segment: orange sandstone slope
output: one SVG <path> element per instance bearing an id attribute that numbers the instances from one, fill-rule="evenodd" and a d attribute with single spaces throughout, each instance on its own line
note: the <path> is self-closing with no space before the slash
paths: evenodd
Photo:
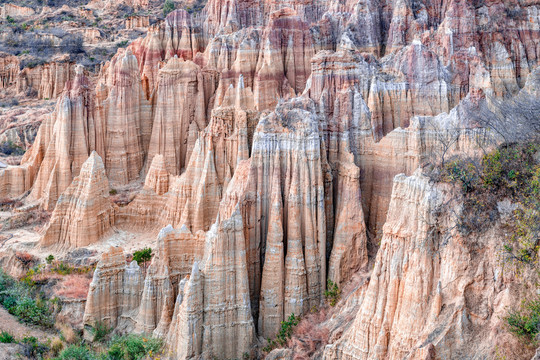
<path id="1" fill-rule="evenodd" d="M 66 84 L 53 113 L 42 123 L 36 139 L 19 166 L 10 166 L 0 172 L 0 196 L 17 198 L 30 191 L 24 201 L 54 212 L 40 245 L 59 251 L 99 243 L 113 228 L 151 230 L 158 243 L 151 265 L 144 273 L 135 262 L 126 266 L 122 249 L 114 248 L 104 254 L 93 277 L 83 321 L 89 326 L 104 321 L 117 330 L 151 333 L 166 339 L 167 353 L 174 359 L 257 357 L 266 338 L 271 338 L 290 314 L 303 315 L 322 305 L 328 278 L 342 286 L 359 273 L 371 273 L 369 280 L 351 295 L 338 317 L 348 315 L 348 321 L 325 320 L 332 331 L 328 343 L 316 356 L 327 359 L 463 359 L 492 357 L 502 340 L 510 349 L 519 345 L 502 335 L 500 318 L 505 306 L 518 299 L 513 278 L 503 275 L 495 254 L 497 235 L 477 239 L 480 255 L 467 238 L 435 236 L 452 227 L 450 214 L 436 221 L 432 216 L 449 191 L 431 183 L 418 169 L 440 150 L 446 136 L 458 136 L 447 151 L 452 154 L 479 152 L 478 136 L 493 135 L 481 120 L 487 112 L 495 121 L 527 121 L 531 111 L 504 112 L 504 98 L 528 104 L 537 100 L 540 14 L 537 2 L 397 0 L 321 1 L 210 0 L 202 12 L 194 15 L 178 9 L 108 61 L 93 79 L 80 67 L 52 66 L 46 72 L 61 71 L 58 83 L 39 90 L 54 95 L 59 84 Z M 123 206 L 111 205 L 107 189 L 144 182 L 144 186 Z M 0 72 L 1 84 L 13 81 L 13 71 Z M 269 358 L 294 357 L 286 350 Z M 17 59 L 1 57 L 6 65 Z M 145 1 L 134 1 L 135 6 L 145 6 Z"/>

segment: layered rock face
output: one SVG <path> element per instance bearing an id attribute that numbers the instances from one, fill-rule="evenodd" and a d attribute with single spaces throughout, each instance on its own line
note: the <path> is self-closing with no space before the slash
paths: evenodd
<path id="1" fill-rule="evenodd" d="M 153 159 L 145 180 L 144 187 L 127 206 L 121 207 L 117 209 L 115 220 L 117 225 L 123 228 L 130 229 L 137 228 L 158 230 L 158 225 L 161 220 L 161 215 L 163 204 L 166 200 L 166 193 L 168 192 L 173 176 L 168 173 L 162 155 L 156 155 Z"/>
<path id="2" fill-rule="evenodd" d="M 143 286 L 143 276 L 142 271 L 135 261 L 127 266 L 124 253 L 121 248 L 111 248 L 109 251 L 104 253 L 94 273 L 94 277 L 89 290 L 89 295 L 86 305 L 84 317 L 85 324 L 95 324 L 96 321 L 106 321 L 108 326 L 112 327 L 123 326 L 127 322 L 130 326 L 134 320 L 136 311 L 139 305 Z"/>
<path id="3" fill-rule="evenodd" d="M 64 92 L 58 101 L 54 114 L 41 126 L 34 144 L 30 151 L 26 153 L 22 161 L 22 166 L 28 170 L 31 180 L 34 184 L 31 191 L 30 197 L 40 201 L 45 209 L 53 210 L 57 200 L 62 193 L 70 184 L 73 178 L 78 175 L 82 165 L 101 140 L 102 135 L 100 126 L 96 125 L 94 118 L 94 109 L 90 91 L 89 80 L 84 74 L 82 67 L 78 67 L 75 79 L 67 84 Z M 40 167 L 36 175 L 32 174 L 35 167 Z"/>
<path id="4" fill-rule="evenodd" d="M 235 172 L 238 163 L 249 158 L 250 142 L 258 117 L 253 108 L 253 95 L 250 88 L 245 88 L 241 77 L 236 88 L 230 86 L 221 104 L 213 110 L 210 122 L 206 129 L 198 134 L 186 171 L 172 183 L 163 212 L 162 224 L 170 223 L 176 226 L 187 225 L 192 231 L 207 230 L 214 223 L 222 196 Z"/>
<path id="5" fill-rule="evenodd" d="M 4 19 L 5 19 L 9 16 L 14 17 L 27 17 L 31 16 L 35 14 L 35 12 L 32 8 L 28 7 L 20 6 L 10 3 L 5 3 L 0 9 L 0 16 Z"/>
<path id="6" fill-rule="evenodd" d="M 491 240 L 499 230 L 495 228 L 483 235 L 466 238 L 455 232 L 452 217 L 445 212 L 452 212 L 451 205 L 447 207 L 450 189 L 437 188 L 418 170 L 413 176 L 398 175 L 394 180 L 394 186 L 383 237 L 367 289 L 360 299 L 360 308 L 352 325 L 334 344 L 325 350 L 324 357 L 334 359 L 408 358 L 421 359 L 484 357 L 492 353 L 491 344 L 506 340 L 509 349 L 517 344 L 517 339 L 511 339 L 501 330 L 504 310 L 515 301 L 518 294 L 512 290 L 512 274 L 502 274 L 497 258 L 497 243 Z"/>
<path id="7" fill-rule="evenodd" d="M 150 168 L 147 174 L 145 183 L 144 188 L 153 191 L 158 195 L 162 195 L 168 191 L 169 187 L 169 181 L 170 175 L 166 168 L 164 160 L 163 155 L 160 154 L 155 156 L 152 160 Z"/>
<path id="8" fill-rule="evenodd" d="M 103 81 L 98 83 L 96 91 L 96 116 L 102 128 L 104 136 L 103 144 L 96 144 L 98 152 L 103 154 L 108 178 L 115 183 L 125 184 L 139 177 L 145 161 L 149 144 L 152 124 L 151 119 L 151 108 L 144 93 L 138 68 L 139 64 L 136 58 L 129 49 L 124 52 L 117 54 L 104 70 L 106 74 Z"/>
<path id="9" fill-rule="evenodd" d="M 199 67 L 191 61 L 184 61 L 175 54 L 160 71 L 157 90 L 155 114 L 149 151 L 150 158 L 157 154 L 162 154 L 168 171 L 174 175 L 179 175 L 189 159 L 196 140 L 197 133 L 206 127 L 206 108 L 204 92 L 204 79 Z"/>
<path id="10" fill-rule="evenodd" d="M 179 298 L 179 305 L 175 312 L 173 327 L 169 336 L 173 351 L 179 355 L 188 358 L 200 355 L 215 356 L 226 358 L 241 357 L 245 352 L 249 353 L 251 345 L 255 337 L 255 328 L 251 313 L 249 290 L 248 271 L 246 265 L 246 244 L 244 236 L 244 226 L 241 215 L 237 209 L 231 218 L 215 224 L 213 228 L 207 234 L 205 255 L 202 268 L 202 274 L 198 275 L 198 263 L 194 264 L 192 274 L 184 288 L 184 298 Z M 197 308 L 203 311 L 194 312 Z M 190 319 L 186 322 L 182 322 L 186 318 Z M 192 314 L 192 318 L 187 317 Z"/>
<path id="11" fill-rule="evenodd" d="M 126 29 L 142 28 L 146 28 L 150 25 L 149 16 L 129 16 L 125 21 L 125 25 Z"/>
<path id="12" fill-rule="evenodd" d="M 136 326 L 137 330 L 161 336 L 165 336 L 168 332 L 171 323 L 180 280 L 190 273 L 193 264 L 202 259 L 204 250 L 204 232 L 193 234 L 185 227 L 175 231 L 170 225 L 161 230 L 158 236 L 157 253 L 150 266 L 146 275 Z"/>
<path id="13" fill-rule="evenodd" d="M 328 273 L 336 282 L 344 281 L 367 262 L 367 242 L 361 207 L 358 169 L 353 165 L 352 156 L 340 159 L 335 189 L 347 191 L 347 200 L 333 204 L 331 196 L 333 180 L 324 149 L 322 136 L 314 120 L 317 116 L 312 101 L 308 99 L 296 99 L 279 107 L 276 111 L 260 121 L 254 135 L 251 157 L 236 165 L 226 191 L 216 203 L 217 220 L 206 234 L 200 230 L 195 234 L 197 222 L 186 222 L 178 234 L 169 225 L 160 232 L 157 242 L 171 245 L 159 245 L 159 251 L 148 271 L 135 328 L 145 332 L 168 336 L 172 351 L 180 353 L 211 354 L 216 355 L 225 350 L 230 358 L 249 352 L 255 330 L 266 336 L 273 336 L 279 329 L 281 321 L 291 313 L 302 314 L 321 303 L 326 279 L 326 251 L 332 251 Z M 199 138 L 188 168 L 178 179 L 178 183 L 187 185 L 192 171 L 197 172 L 199 154 L 206 157 L 202 174 L 211 176 L 192 182 L 206 187 L 206 191 L 197 191 L 197 198 L 213 200 L 216 195 L 210 191 L 208 179 L 219 179 L 217 164 L 230 170 L 226 157 L 219 161 L 213 157 L 214 148 L 205 153 L 198 148 L 205 140 L 222 141 L 207 134 Z M 183 283 L 179 280 L 190 272 L 184 266 L 200 260 L 200 275 Z M 193 207 L 199 211 L 211 211 L 211 207 L 194 202 Z M 168 197 L 178 198 L 179 185 L 174 185 Z M 334 227 L 333 218 L 334 208 L 337 215 L 335 233 L 326 228 Z M 216 314 L 229 307 L 226 318 Z M 180 321 L 198 316 L 186 324 Z M 247 131 L 244 127 L 243 134 L 247 143 Z M 197 338 L 202 340 L 198 345 L 192 342 Z M 315 186 L 307 186 L 311 178 Z M 185 207 L 183 214 L 191 212 Z"/>
<path id="14" fill-rule="evenodd" d="M 13 84 L 16 80 L 17 75 L 19 71 L 19 59 L 15 56 L 10 55 L 6 53 L 0 53 L 0 88 L 3 89 L 7 88 Z"/>
<path id="15" fill-rule="evenodd" d="M 171 358 L 240 358 L 246 353 L 255 355 L 259 337 L 272 339 L 290 314 L 303 315 L 324 303 L 328 278 L 342 287 L 360 271 L 372 274 L 367 286 L 352 299 L 360 308 L 351 327 L 335 333 L 323 356 L 329 359 L 446 358 L 476 346 L 478 357 L 494 353 L 485 349 L 497 339 L 481 331 L 498 327 L 495 314 L 512 299 L 491 255 L 496 245 L 486 237 L 473 240 L 490 251 L 476 252 L 467 238 L 438 234 L 452 228 L 451 219 L 433 217 L 448 192 L 431 184 L 416 168 L 431 163 L 449 137 L 454 149 L 444 149 L 447 156 L 479 151 L 477 139 L 488 134 L 480 117 L 525 121 L 536 116 L 539 7 L 534 1 L 517 4 L 489 1 L 475 4 L 462 0 L 409 2 L 400 0 L 316 1 L 210 0 L 199 15 L 177 9 L 104 64 L 96 78 L 89 79 L 79 66 L 72 77 L 69 64 L 15 74 L 13 57 L 0 62 L 2 83 L 13 84 L 15 76 L 30 79 L 24 87 L 41 90 L 42 83 L 58 83 L 40 92 L 59 99 L 54 113 L 42 124 L 35 142 L 19 165 L 1 171 L 0 192 L 12 198 L 30 190 L 28 200 L 55 212 L 41 243 L 66 248 L 97 243 L 113 225 L 125 231 L 144 231 L 159 242 L 149 269 L 127 264 L 121 248 L 105 253 L 94 275 L 84 319 L 87 326 L 103 320 L 122 332 L 144 332 L 165 338 Z M 107 199 L 110 186 L 135 189 L 128 205 L 114 208 Z M 514 100 L 525 108 L 509 115 L 505 106 Z M 125 1 L 127 5 L 142 9 L 149 4 L 143 1 Z M 94 1 L 93 6 L 114 6 L 110 1 Z"/>
<path id="16" fill-rule="evenodd" d="M 102 236 L 107 233 L 114 223 L 114 212 L 112 204 L 109 200 L 109 184 L 105 174 L 104 163 L 94 150 L 82 166 L 80 173 L 60 196 L 50 221 L 40 242 L 41 246 L 78 247 L 82 247 L 99 241 Z"/>
<path id="17" fill-rule="evenodd" d="M 59 97 L 64 89 L 67 82 L 74 79 L 75 75 L 75 64 L 65 60 L 65 62 L 52 62 L 48 64 L 40 65 L 33 68 L 25 68 L 17 74 L 17 78 L 16 85 L 18 93 L 36 93 L 38 98 L 43 99 L 55 99 Z"/>

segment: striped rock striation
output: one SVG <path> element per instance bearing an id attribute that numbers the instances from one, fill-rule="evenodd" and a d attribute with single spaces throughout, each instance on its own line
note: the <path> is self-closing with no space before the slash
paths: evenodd
<path id="1" fill-rule="evenodd" d="M 432 185 L 416 168 L 435 164 L 448 135 L 454 148 L 444 149 L 448 156 L 479 151 L 478 137 L 491 135 L 484 121 L 510 121 L 519 132 L 538 118 L 539 5 L 535 2 L 469 1 L 336 0 L 324 1 L 210 0 L 199 14 L 175 10 L 103 65 L 92 79 L 79 67 L 57 64 L 15 75 L 16 59 L 1 57 L 0 72 L 3 87 L 25 77 L 25 86 L 58 97 L 56 109 L 41 125 L 36 140 L 19 165 L 0 170 L 0 194 L 13 199 L 29 192 L 26 202 L 54 212 L 41 244 L 63 248 L 97 243 L 113 225 L 127 232 L 142 231 L 159 238 L 155 255 L 148 269 L 126 264 L 121 248 L 105 253 L 95 273 L 87 301 L 85 323 L 91 326 L 102 320 L 119 331 L 147 332 L 164 338 L 172 358 L 240 358 L 246 353 L 256 356 L 260 338 L 273 337 L 289 314 L 303 315 L 325 303 L 324 292 L 329 279 L 343 287 L 354 275 L 368 273 L 367 285 L 355 293 L 347 306 L 361 308 L 335 332 L 321 355 L 329 359 L 407 358 L 444 358 L 471 349 L 477 357 L 493 357 L 497 335 L 496 317 L 502 306 L 511 303 L 508 281 L 498 273 L 493 257 L 495 240 L 480 239 L 483 251 L 476 252 L 462 236 L 446 241 L 430 235 L 449 227 L 450 215 L 433 226 L 431 214 L 446 193 Z M 125 206 L 114 207 L 107 198 L 108 186 L 136 189 Z M 146 1 L 123 1 L 131 7 L 146 8 Z M 111 1 L 92 1 L 93 6 L 113 6 Z"/>
<path id="2" fill-rule="evenodd" d="M 41 246 L 76 247 L 83 247 L 96 242 L 111 229 L 114 223 L 114 211 L 113 206 L 109 199 L 109 184 L 105 174 L 104 163 L 94 150 L 83 165 L 79 174 L 62 194 L 54 210 L 50 221 L 40 241 Z"/>

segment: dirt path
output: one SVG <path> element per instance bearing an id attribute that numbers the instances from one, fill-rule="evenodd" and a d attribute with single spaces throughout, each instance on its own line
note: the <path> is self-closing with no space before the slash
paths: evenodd
<path id="1" fill-rule="evenodd" d="M 7 312 L 7 310 L 0 306 L 0 331 L 7 331 L 17 339 L 19 340 L 26 336 L 32 336 L 38 338 L 41 342 L 45 341 L 49 338 L 53 337 L 53 333 L 49 333 L 37 328 L 28 326 L 24 324 L 19 323 L 16 318 Z"/>

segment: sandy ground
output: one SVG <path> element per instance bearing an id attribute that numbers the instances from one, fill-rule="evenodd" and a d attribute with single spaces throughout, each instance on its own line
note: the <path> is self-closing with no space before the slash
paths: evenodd
<path id="1" fill-rule="evenodd" d="M 40 341 L 45 342 L 48 338 L 52 339 L 54 337 L 54 333 L 50 332 L 46 332 L 40 329 L 35 327 L 31 327 L 24 324 L 19 323 L 16 318 L 7 312 L 7 310 L 0 306 L 0 331 L 6 331 L 13 335 L 18 341 L 24 337 L 31 336 L 38 338 Z"/>
<path id="2" fill-rule="evenodd" d="M 29 226 L 23 228 L 0 231 L 0 257 L 9 256 L 17 251 L 23 251 L 31 254 L 43 261 L 50 254 L 54 255 L 56 259 L 61 259 L 68 253 L 68 249 L 60 249 L 53 247 L 43 248 L 39 246 L 39 241 L 42 234 L 33 227 Z M 92 262 L 99 261 L 102 253 L 108 251 L 111 246 L 116 247 L 122 247 L 126 253 L 132 253 L 145 247 L 155 248 L 157 241 L 157 231 L 147 232 L 130 232 L 123 229 L 114 228 L 109 235 L 100 242 L 84 247 L 94 253 L 89 258 Z M 0 212 L 0 221 L 4 218 L 10 216 L 7 212 Z"/>

